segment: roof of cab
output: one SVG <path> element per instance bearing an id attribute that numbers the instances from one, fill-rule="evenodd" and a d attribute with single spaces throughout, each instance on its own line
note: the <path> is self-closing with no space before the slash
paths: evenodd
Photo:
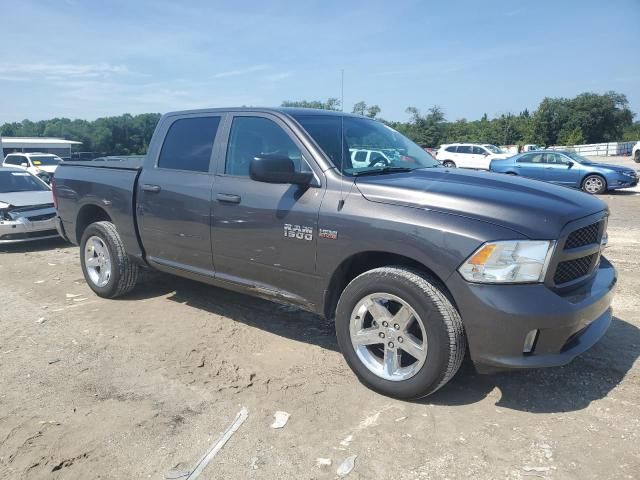
<path id="1" fill-rule="evenodd" d="M 343 116 L 362 118 L 367 118 L 360 115 L 339 111 L 308 108 L 292 107 L 229 107 L 227 108 L 211 108 L 188 110 L 168 112 L 164 115 L 169 116 L 190 114 L 219 113 L 238 112 L 275 113 L 286 114 L 291 116 L 304 115 L 310 115 Z"/>

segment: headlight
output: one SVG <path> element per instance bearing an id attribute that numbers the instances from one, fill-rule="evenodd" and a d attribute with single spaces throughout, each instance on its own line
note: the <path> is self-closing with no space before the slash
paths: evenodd
<path id="1" fill-rule="evenodd" d="M 520 283 L 543 282 L 555 241 L 533 241 L 523 240 L 521 241 L 501 241 L 485 243 L 464 262 L 459 268 L 459 272 L 467 281 L 483 283 Z"/>
<path id="2" fill-rule="evenodd" d="M 636 173 L 632 171 L 623 171 L 622 174 L 623 175 L 633 178 L 637 177 L 636 176 Z"/>
<path id="3" fill-rule="evenodd" d="M 2 202 L 0 200 L 0 209 L 5 209 L 9 207 L 9 204 L 8 203 Z"/>

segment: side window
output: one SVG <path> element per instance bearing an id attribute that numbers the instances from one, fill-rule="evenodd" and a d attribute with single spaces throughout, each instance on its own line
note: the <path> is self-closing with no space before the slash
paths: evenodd
<path id="1" fill-rule="evenodd" d="M 355 153 L 354 161 L 359 162 L 364 162 L 366 161 L 367 153 L 366 151 L 360 150 Z"/>
<path id="2" fill-rule="evenodd" d="M 6 159 L 5 163 L 9 165 L 20 165 L 23 163 L 28 163 L 25 157 L 18 155 L 11 155 L 6 158 Z"/>
<path id="3" fill-rule="evenodd" d="M 273 121 L 262 117 L 249 117 L 242 116 L 233 118 L 227 152 L 225 168 L 225 173 L 229 175 L 249 177 L 249 169 L 251 161 L 254 157 L 262 155 L 277 155 L 286 156 L 293 160 L 297 171 L 311 171 L 303 158 L 301 152 L 293 141 L 285 131 Z"/>
<path id="4" fill-rule="evenodd" d="M 456 146 L 450 146 L 446 148 L 445 151 L 453 153 L 457 152 L 456 151 Z"/>
<path id="5" fill-rule="evenodd" d="M 470 154 L 472 153 L 472 147 L 467 145 L 461 145 L 457 147 L 457 153 Z"/>
<path id="6" fill-rule="evenodd" d="M 545 156 L 545 162 L 549 164 L 564 164 L 565 162 L 564 158 L 560 155 L 556 153 L 546 153 Z"/>
<path id="7" fill-rule="evenodd" d="M 487 153 L 489 153 L 481 147 L 477 146 L 473 146 L 473 154 L 483 155 Z"/>
<path id="8" fill-rule="evenodd" d="M 538 164 L 544 163 L 543 156 L 544 155 L 539 153 L 535 153 L 533 154 L 529 154 L 521 156 L 518 160 L 518 163 L 540 163 Z"/>
<path id="9" fill-rule="evenodd" d="M 220 122 L 220 117 L 196 117 L 176 120 L 170 127 L 165 138 L 159 158 L 158 163 L 159 168 L 205 172 L 209 171 L 210 158 L 216 133 Z"/>

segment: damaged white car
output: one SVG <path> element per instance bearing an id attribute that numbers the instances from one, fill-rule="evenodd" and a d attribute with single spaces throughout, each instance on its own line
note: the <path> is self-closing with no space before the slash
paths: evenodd
<path id="1" fill-rule="evenodd" d="M 9 167 L 0 167 L 0 244 L 15 243 L 57 237 L 55 222 L 56 211 L 54 205 L 52 192 L 48 185 L 24 169 Z"/>

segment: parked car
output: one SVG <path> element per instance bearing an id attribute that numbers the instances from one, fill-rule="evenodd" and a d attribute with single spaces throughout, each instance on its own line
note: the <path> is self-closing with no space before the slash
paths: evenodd
<path id="1" fill-rule="evenodd" d="M 442 145 L 436 153 L 436 158 L 441 162 L 443 166 L 450 168 L 458 167 L 485 170 L 489 170 L 490 162 L 495 159 L 508 158 L 510 154 L 491 144 L 482 144 L 456 143 Z"/>
<path id="2" fill-rule="evenodd" d="M 0 167 L 0 244 L 16 243 L 58 237 L 56 229 L 56 213 L 53 203 L 53 197 L 50 187 L 30 173 L 23 169 L 11 167 Z"/>
<path id="3" fill-rule="evenodd" d="M 335 320 L 337 341 L 348 364 L 364 384 L 386 395 L 402 398 L 420 398 L 444 386 L 458 370 L 468 345 L 472 361 L 482 373 L 505 368 L 545 367 L 565 364 L 597 342 L 611 324 L 611 302 L 616 280 L 615 268 L 600 254 L 609 214 L 605 202 L 581 192 L 549 184 L 497 174 L 442 168 L 421 147 L 379 122 L 356 115 L 319 110 L 246 108 L 201 110 L 171 113 L 161 117 L 143 162 L 91 162 L 62 165 L 53 181 L 61 234 L 80 247 L 80 265 L 89 287 L 99 296 L 109 298 L 125 295 L 135 287 L 142 266 L 294 305 Z M 350 150 L 364 147 L 374 137 L 382 150 L 397 152 L 389 165 L 361 166 L 352 164 Z"/>
<path id="4" fill-rule="evenodd" d="M 632 157 L 636 163 L 640 163 L 640 141 L 633 146 L 632 151 Z"/>
<path id="5" fill-rule="evenodd" d="M 638 173 L 631 168 L 615 165 L 593 162 L 572 151 L 553 151 L 547 150 L 524 153 L 504 160 L 492 160 L 491 165 L 491 171 L 495 172 L 521 176 L 581 189 L 590 194 L 601 194 L 609 190 L 635 187 L 638 183 Z"/>
<path id="6" fill-rule="evenodd" d="M 61 158 L 54 154 L 40 153 L 37 152 L 33 153 L 13 153 L 6 156 L 2 165 L 24 169 L 35 175 L 42 175 L 44 181 L 45 180 L 54 174 L 59 164 L 63 162 Z"/>
<path id="7" fill-rule="evenodd" d="M 373 166 L 380 164 L 387 165 L 391 163 L 390 155 L 389 154 L 379 150 L 365 149 L 350 149 L 350 155 L 353 165 L 364 167 Z"/>

